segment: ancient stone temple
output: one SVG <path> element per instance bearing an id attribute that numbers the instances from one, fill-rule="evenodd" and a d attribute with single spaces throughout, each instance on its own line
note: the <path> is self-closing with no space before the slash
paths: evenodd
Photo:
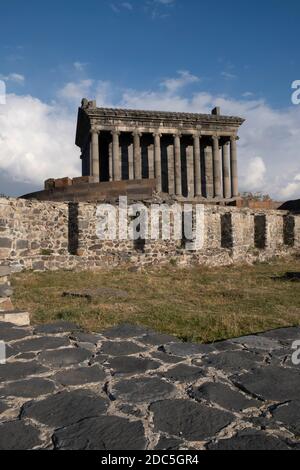
<path id="1" fill-rule="evenodd" d="M 146 179 L 155 181 L 156 191 L 186 198 L 203 198 L 216 201 L 234 199 L 238 197 L 237 149 L 238 130 L 244 120 L 238 117 L 220 115 L 220 108 L 214 108 L 211 114 L 203 114 L 98 108 L 96 102 L 83 99 L 78 115 L 76 143 L 81 149 L 82 175 L 86 177 L 92 177 L 94 182 L 141 181 Z"/>

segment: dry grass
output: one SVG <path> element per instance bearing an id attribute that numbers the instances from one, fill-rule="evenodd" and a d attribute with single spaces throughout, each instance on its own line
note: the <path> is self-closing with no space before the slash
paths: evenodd
<path id="1" fill-rule="evenodd" d="M 132 272 L 122 269 L 97 272 L 70 272 L 66 271 L 38 273 L 28 272 L 17 274 L 13 277 L 13 284 L 16 289 L 13 300 L 16 307 L 32 312 L 32 323 L 41 323 L 62 319 L 76 322 L 89 330 L 100 331 L 110 326 L 124 322 L 145 325 L 158 331 L 177 335 L 184 340 L 206 342 L 257 332 L 278 327 L 300 325 L 300 285 L 296 282 L 272 279 L 281 276 L 288 271 L 300 271 L 300 259 L 292 259 L 264 264 L 218 268 L 197 267 L 186 269 L 170 266 L 163 268 L 149 269 L 143 272 Z M 93 289 L 101 287 L 115 288 L 127 291 L 129 297 L 122 299 L 105 295 L 93 298 L 91 302 L 81 298 L 62 297 L 62 293 L 67 290 Z"/>

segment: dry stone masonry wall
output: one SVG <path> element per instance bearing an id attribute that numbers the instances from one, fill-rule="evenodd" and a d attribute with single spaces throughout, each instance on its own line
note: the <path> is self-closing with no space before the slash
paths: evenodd
<path id="1" fill-rule="evenodd" d="M 31 200 L 0 198 L 0 263 L 14 265 L 27 269 L 41 270 L 48 269 L 71 268 L 90 269 L 118 266 L 128 262 L 138 266 L 172 263 L 183 265 L 202 264 L 210 266 L 227 265 L 238 262 L 247 262 L 262 261 L 278 256 L 283 256 L 296 253 L 300 246 L 300 215 L 278 210 L 258 210 L 208 205 L 204 206 L 204 223 L 200 226 L 202 243 L 198 248 L 184 239 L 180 240 L 150 240 L 100 240 L 96 232 L 98 218 L 96 203 L 39 202 Z M 151 223 L 150 204 L 148 204 L 149 224 Z M 119 214 L 118 206 L 115 205 L 118 218 Z M 132 222 L 132 218 L 128 217 L 128 223 Z"/>

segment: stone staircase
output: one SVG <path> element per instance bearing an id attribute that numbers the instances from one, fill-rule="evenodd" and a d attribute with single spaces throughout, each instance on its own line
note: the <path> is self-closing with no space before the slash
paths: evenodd
<path id="1" fill-rule="evenodd" d="M 30 318 L 29 313 L 24 311 L 20 311 L 15 309 L 11 300 L 11 296 L 13 292 L 10 281 L 10 276 L 14 270 L 8 266 L 0 266 L 0 321 L 13 324 L 19 326 L 26 326 L 30 324 Z"/>

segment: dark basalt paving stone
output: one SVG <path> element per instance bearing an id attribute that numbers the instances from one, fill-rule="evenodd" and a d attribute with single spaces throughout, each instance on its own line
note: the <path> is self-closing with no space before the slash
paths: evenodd
<path id="1" fill-rule="evenodd" d="M 143 403 L 151 402 L 165 398 L 171 396 L 176 390 L 174 386 L 158 378 L 155 377 L 151 378 L 138 378 L 119 381 L 114 387 L 112 394 L 115 399 L 121 399 L 129 402 L 136 403 Z"/>
<path id="2" fill-rule="evenodd" d="M 108 401 L 87 390 L 77 390 L 69 392 L 65 391 L 49 397 L 37 402 L 33 401 L 25 404 L 22 408 L 21 414 L 21 418 L 31 418 L 37 421 L 54 428 L 61 428 L 77 422 L 85 418 L 98 416 L 104 413 L 108 406 Z"/>
<path id="3" fill-rule="evenodd" d="M 128 341 L 114 342 L 116 341 L 107 341 L 103 343 L 100 350 L 100 353 L 109 354 L 107 355 L 114 356 L 124 356 L 138 353 L 146 351 L 145 350 L 145 348 L 139 346 L 132 342 Z"/>
<path id="4" fill-rule="evenodd" d="M 13 327 L 12 324 L 0 322 L 0 340 L 7 342 L 22 339 L 26 337 L 31 336 L 32 332 L 32 331 L 28 329 L 22 328 Z"/>
<path id="5" fill-rule="evenodd" d="M 126 404 L 122 404 L 118 407 L 119 411 L 123 412 L 124 414 L 140 417 L 143 415 L 142 411 L 138 408 L 132 405 L 125 403 Z"/>
<path id="6" fill-rule="evenodd" d="M 91 357 L 91 352 L 85 349 L 77 348 L 66 348 L 58 350 L 50 351 L 44 351 L 39 354 L 38 358 L 40 362 L 53 367 L 58 368 L 82 363 L 87 360 Z"/>
<path id="7" fill-rule="evenodd" d="M 63 371 L 57 373 L 53 376 L 51 378 L 61 385 L 66 386 L 79 385 L 91 383 L 97 383 L 101 384 L 105 381 L 106 375 L 104 370 L 97 365 L 88 367 L 90 366 L 76 368 Z"/>
<path id="8" fill-rule="evenodd" d="M 151 354 L 151 355 L 154 359 L 158 359 L 164 363 L 169 364 L 175 364 L 186 360 L 186 358 L 175 356 L 168 354 L 162 351 L 158 351 Z"/>
<path id="9" fill-rule="evenodd" d="M 243 345 L 249 349 L 256 350 L 254 349 L 269 351 L 274 350 L 282 348 L 281 347 L 280 343 L 276 340 L 265 337 L 253 335 L 249 335 L 251 336 L 246 336 L 238 338 L 232 340 L 233 343 L 237 343 Z"/>
<path id="10" fill-rule="evenodd" d="M 284 344 L 292 344 L 290 343 L 296 340 L 300 340 L 300 327 L 290 327 L 288 328 L 282 328 L 274 330 L 269 331 L 264 333 L 262 333 L 258 336 L 269 338 L 282 342 Z"/>
<path id="11" fill-rule="evenodd" d="M 14 349 L 20 352 L 27 352 L 40 351 L 57 349 L 57 348 L 69 346 L 71 342 L 67 338 L 63 338 L 50 336 L 41 337 L 25 340 L 19 341 L 13 344 Z"/>
<path id="12" fill-rule="evenodd" d="M 176 342 L 180 342 L 180 340 L 174 336 L 169 335 L 165 334 L 153 333 L 148 333 L 139 338 L 137 338 L 137 340 L 143 343 L 148 345 L 159 346 L 163 345 L 167 343 Z"/>
<path id="13" fill-rule="evenodd" d="M 80 330 L 80 327 L 73 323 L 65 321 L 59 321 L 61 322 L 57 322 L 50 324 L 45 324 L 35 327 L 34 332 L 34 333 L 38 335 L 41 334 L 52 334 L 67 333 L 71 333 L 71 332 Z"/>
<path id="14" fill-rule="evenodd" d="M 155 450 L 180 450 L 180 448 L 183 444 L 184 443 L 180 440 L 179 439 L 162 436 L 157 444 L 155 448 Z"/>
<path id="15" fill-rule="evenodd" d="M 28 450 L 32 449 L 41 445 L 42 443 L 39 438 L 39 431 L 35 428 L 33 426 L 24 424 L 22 421 L 19 420 L 15 421 L 6 422 L 0 425 L 0 450 Z"/>
<path id="16" fill-rule="evenodd" d="M 242 346 L 239 344 L 231 342 L 233 341 L 227 340 L 223 340 L 225 341 L 219 341 L 211 344 L 210 346 L 214 346 L 213 347 L 217 352 L 220 351 L 220 352 L 223 351 L 238 350 L 242 349 Z"/>
<path id="17" fill-rule="evenodd" d="M 26 397 L 33 398 L 38 397 L 52 392 L 56 389 L 54 383 L 49 380 L 42 378 L 33 378 L 31 379 L 23 380 L 15 382 L 11 382 L 0 389 L 0 396 L 5 397 L 13 396 L 16 397 Z"/>
<path id="18" fill-rule="evenodd" d="M 220 411 L 192 401 L 179 399 L 177 400 L 166 400 L 157 402 L 150 405 L 150 410 L 153 414 L 154 424 L 154 428 L 156 432 L 160 431 L 192 441 L 204 440 L 212 437 L 223 428 L 231 423 L 234 417 L 231 413 Z"/>
<path id="19" fill-rule="evenodd" d="M 123 339 L 141 336 L 145 334 L 149 333 L 149 329 L 140 326 L 127 324 L 122 324 L 113 327 L 104 331 L 103 334 L 106 337 L 110 339 L 114 339 L 118 338 Z"/>
<path id="20" fill-rule="evenodd" d="M 23 353 L 19 353 L 17 357 L 17 359 L 31 360 L 36 358 L 37 356 L 37 352 L 27 352 Z"/>
<path id="21" fill-rule="evenodd" d="M 98 335 L 79 331 L 71 335 L 70 338 L 75 341 L 83 343 L 90 343 L 93 345 L 97 345 L 102 338 L 102 336 Z"/>
<path id="22" fill-rule="evenodd" d="M 30 361 L 28 362 L 17 362 L 0 365 L 0 381 L 2 382 L 16 380 L 24 378 L 29 376 L 41 374 L 47 372 L 49 369 L 43 366 L 36 361 Z"/>
<path id="23" fill-rule="evenodd" d="M 78 423 L 55 432 L 53 439 L 56 449 L 63 450 L 116 450 L 144 450 L 146 446 L 146 441 L 143 426 L 140 421 L 135 421 L 131 422 L 125 418 L 113 416 L 105 416 L 101 417 L 86 419 Z"/>
<path id="24" fill-rule="evenodd" d="M 163 350 L 168 354 L 170 354 L 184 357 L 196 355 L 202 354 L 201 355 L 214 351 L 214 347 L 211 345 L 200 344 L 194 343 L 173 343 L 175 342 L 164 345 L 162 350 Z"/>
<path id="25" fill-rule="evenodd" d="M 290 345 L 288 346 L 282 347 L 281 349 L 270 352 L 267 359 L 269 363 L 273 366 L 279 366 L 293 368 L 299 369 L 299 365 L 294 364 L 292 361 L 292 355 L 294 351 L 295 350 L 292 350 Z"/>
<path id="26" fill-rule="evenodd" d="M 14 357 L 18 355 L 19 353 L 19 351 L 18 351 L 11 346 L 12 345 L 7 344 L 5 348 L 6 359 Z"/>
<path id="27" fill-rule="evenodd" d="M 245 370 L 250 370 L 257 366 L 257 362 L 262 361 L 262 357 L 258 355 L 245 351 L 227 351 L 216 354 L 212 354 L 208 356 L 203 358 L 203 362 L 206 366 L 211 367 L 218 369 L 235 373 L 235 372 Z"/>
<path id="28" fill-rule="evenodd" d="M 282 401 L 282 402 L 299 398 L 300 382 L 300 371 L 293 369 L 289 369 L 281 367 L 266 366 L 262 368 L 256 368 L 251 371 L 239 376 L 232 376 L 231 379 L 236 385 L 247 392 L 264 400 L 278 401 Z"/>
<path id="29" fill-rule="evenodd" d="M 156 369 L 160 367 L 159 363 L 153 360 L 147 358 L 143 358 L 120 356 L 122 357 L 116 357 L 112 359 L 107 361 L 107 367 L 111 368 L 114 374 L 118 375 L 123 374 L 134 374 L 146 372 L 146 371 Z"/>
<path id="30" fill-rule="evenodd" d="M 272 413 L 273 417 L 278 421 L 282 423 L 287 428 L 298 437 L 300 436 L 300 400 L 295 400 L 286 404 L 275 409 Z M 299 396 L 299 389 L 298 394 Z"/>
<path id="31" fill-rule="evenodd" d="M 162 373 L 162 376 L 171 380 L 181 382 L 192 382 L 204 376 L 204 371 L 201 369 L 197 367 L 191 366 L 184 364 L 180 364 Z"/>
<path id="32" fill-rule="evenodd" d="M 90 365 L 97 364 L 105 364 L 109 357 L 108 355 L 101 354 L 97 354 L 96 356 L 91 358 L 89 362 Z"/>
<path id="33" fill-rule="evenodd" d="M 0 400 L 0 414 L 4 413 L 5 411 L 9 409 L 9 406 L 4 402 Z"/>
<path id="34" fill-rule="evenodd" d="M 233 390 L 228 386 L 224 384 L 220 383 L 216 383 L 210 382 L 202 385 L 198 388 L 192 388 L 189 394 L 192 398 L 196 399 L 197 401 L 206 400 L 212 403 L 215 403 L 228 410 L 233 411 L 241 411 L 248 408 L 253 407 L 258 407 L 263 404 L 257 400 L 251 399 L 246 398 L 243 394 L 237 391 Z"/>
<path id="35" fill-rule="evenodd" d="M 220 440 L 216 443 L 211 443 L 206 446 L 210 450 L 289 450 L 289 447 L 282 441 L 277 438 L 258 431 L 254 431 L 252 432 L 240 432 L 235 436 L 229 439 Z"/>
<path id="36" fill-rule="evenodd" d="M 84 349 L 90 351 L 91 355 L 93 355 L 95 354 L 97 350 L 97 346 L 91 343 L 81 342 L 76 342 L 75 345 L 76 347 Z"/>

